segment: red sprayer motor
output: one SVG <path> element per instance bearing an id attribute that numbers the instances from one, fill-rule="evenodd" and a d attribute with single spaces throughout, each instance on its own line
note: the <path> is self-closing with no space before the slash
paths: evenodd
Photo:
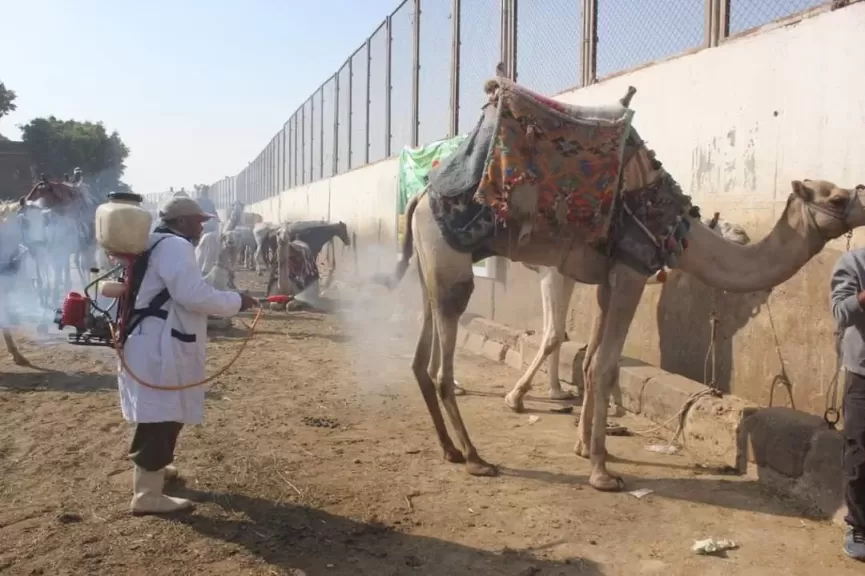
<path id="1" fill-rule="evenodd" d="M 54 322 L 61 331 L 66 327 L 72 327 L 75 331 L 68 334 L 68 342 L 77 345 L 89 345 L 110 346 L 114 343 L 111 334 L 112 312 L 116 302 L 105 308 L 101 308 L 96 301 L 100 283 L 117 285 L 123 282 L 123 278 L 120 282 L 105 281 L 109 276 L 114 275 L 125 266 L 118 266 L 106 273 L 99 275 L 99 269 L 91 269 L 91 276 L 93 280 L 84 288 L 83 293 L 71 292 L 65 298 L 60 309 L 55 310 Z M 115 297 L 107 294 L 103 293 L 106 297 Z"/>

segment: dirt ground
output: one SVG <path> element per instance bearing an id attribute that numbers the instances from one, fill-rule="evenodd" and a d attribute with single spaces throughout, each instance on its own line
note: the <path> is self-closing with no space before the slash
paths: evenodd
<path id="1" fill-rule="evenodd" d="M 644 449 L 651 441 L 639 436 L 610 438 L 613 469 L 624 474 L 629 489 L 650 488 L 649 496 L 599 493 L 587 486 L 588 463 L 571 453 L 576 431 L 572 415 L 549 412 L 554 405 L 534 396 L 532 414 L 512 414 L 501 399 L 519 374 L 503 366 L 462 354 L 457 359 L 457 378 L 470 392 L 459 404 L 481 455 L 502 467 L 499 478 L 469 478 L 462 467 L 444 462 L 409 366 L 417 329 L 388 322 L 384 313 L 374 321 L 362 305 L 333 315 L 308 312 L 266 313 L 248 350 L 209 394 L 206 425 L 183 431 L 176 456 L 184 480 L 169 491 L 198 501 L 195 512 L 171 518 L 129 516 L 131 468 L 126 456 L 130 432 L 119 411 L 111 350 L 72 348 L 55 337 L 36 342 L 19 335 L 23 351 L 41 370 L 15 367 L 3 354 L 0 371 L 0 574 L 178 574 L 403 575 L 667 575 L 862 574 L 862 566 L 842 558 L 840 528 L 804 518 L 792 505 L 766 493 L 751 479 L 719 475 L 682 455 L 661 455 Z M 230 359 L 244 334 L 211 335 L 209 367 L 213 371 Z M 731 538 L 741 546 L 724 557 L 700 557 L 690 550 L 695 538 Z M 647 421 L 627 416 L 619 421 L 634 429 L 649 428 Z M 259 279 L 246 273 L 240 283 L 260 289 Z"/>

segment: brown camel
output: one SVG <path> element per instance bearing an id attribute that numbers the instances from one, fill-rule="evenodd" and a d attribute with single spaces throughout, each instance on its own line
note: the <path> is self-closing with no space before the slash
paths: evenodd
<path id="1" fill-rule="evenodd" d="M 472 260 L 494 255 L 533 265 L 553 267 L 579 283 L 596 285 L 600 311 L 594 320 L 582 370 L 586 385 L 575 453 L 591 460 L 590 484 L 598 490 L 615 491 L 624 489 L 624 481 L 607 470 L 606 437 L 607 409 L 625 340 L 648 277 L 576 238 L 558 238 L 537 233 L 521 244 L 519 226 L 509 226 L 484 243 L 483 249 L 473 254 L 457 251 L 448 243 L 433 214 L 426 189 L 411 200 L 406 211 L 406 234 L 395 279 L 403 277 L 414 249 L 416 253 L 423 298 L 423 323 L 412 366 L 447 461 L 465 464 L 470 475 L 493 476 L 498 470 L 480 457 L 463 423 L 454 392 L 454 355 L 459 317 L 464 313 L 473 290 Z M 789 279 L 830 241 L 865 224 L 865 186 L 846 190 L 824 180 L 792 181 L 792 192 L 782 215 L 772 232 L 760 242 L 744 246 L 725 240 L 691 215 L 683 215 L 690 225 L 687 245 L 676 267 L 697 277 L 707 285 L 732 292 L 743 293 L 770 289 Z M 686 200 L 678 185 L 634 132 L 625 147 L 620 191 L 623 195 L 651 188 Z M 458 450 L 448 434 L 436 396 L 437 391 L 463 450 Z"/>

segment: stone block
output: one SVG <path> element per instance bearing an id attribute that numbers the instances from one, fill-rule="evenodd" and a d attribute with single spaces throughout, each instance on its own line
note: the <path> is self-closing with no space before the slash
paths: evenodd
<path id="1" fill-rule="evenodd" d="M 512 348 L 508 348 L 505 353 L 505 363 L 510 367 L 516 370 L 521 371 L 523 370 L 523 363 L 522 356 L 518 350 Z"/>
<path id="2" fill-rule="evenodd" d="M 640 414 L 655 422 L 661 423 L 675 417 L 682 409 L 693 394 L 706 390 L 705 386 L 682 376 L 661 371 L 663 372 L 650 377 L 644 385 L 640 401 Z M 649 372 L 647 368 L 644 373 Z"/>
<path id="3" fill-rule="evenodd" d="M 478 355 L 482 355 L 483 346 L 486 338 L 481 334 L 469 332 L 464 345 L 465 350 L 471 353 Z"/>
<path id="4" fill-rule="evenodd" d="M 747 469 L 747 459 L 738 439 L 740 428 L 745 417 L 754 407 L 746 401 L 735 396 L 729 395 L 722 398 L 711 396 L 704 396 L 695 401 L 686 416 L 683 432 L 685 443 L 690 451 L 704 461 L 721 464 L 734 469 L 740 473 L 745 473 Z"/>
<path id="5" fill-rule="evenodd" d="M 811 447 L 812 437 L 818 432 L 825 429 L 825 424 L 822 419 L 816 416 L 784 407 L 754 409 L 744 419 L 739 431 L 740 446 L 745 450 L 749 460 L 762 467 L 768 467 L 790 478 L 799 478 L 803 473 L 806 455 Z"/>
<path id="6" fill-rule="evenodd" d="M 622 407 L 631 412 L 637 414 L 641 413 L 643 391 L 646 383 L 653 378 L 667 373 L 654 366 L 646 364 L 640 361 L 623 357 L 620 362 L 619 377 L 619 386 L 622 393 Z"/>
<path id="7" fill-rule="evenodd" d="M 811 438 L 809 450 L 805 456 L 802 475 L 795 489 L 799 496 L 808 500 L 827 518 L 834 518 L 845 513 L 844 493 L 842 468 L 843 440 L 842 434 L 834 430 L 824 429 L 816 432 Z"/>
<path id="8" fill-rule="evenodd" d="M 523 331 L 506 326 L 481 317 L 475 317 L 470 320 L 468 327 L 471 332 L 483 334 L 486 339 L 495 341 L 513 348 L 517 348 Z"/>
<path id="9" fill-rule="evenodd" d="M 495 362 L 500 363 L 504 361 L 505 354 L 508 347 L 500 342 L 488 339 L 483 344 L 481 354 L 484 357 Z"/>
<path id="10" fill-rule="evenodd" d="M 464 346 L 469 335 L 469 332 L 464 326 L 460 325 L 458 326 L 456 344 L 457 348 L 460 348 Z"/>
<path id="11" fill-rule="evenodd" d="M 578 387 L 583 387 L 582 376 L 582 365 L 586 344 L 576 341 L 567 341 L 562 344 L 560 348 L 559 359 L 559 376 L 560 380 Z"/>

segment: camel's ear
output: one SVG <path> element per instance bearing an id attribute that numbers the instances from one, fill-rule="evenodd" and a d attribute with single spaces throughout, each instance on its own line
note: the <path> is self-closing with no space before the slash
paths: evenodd
<path id="1" fill-rule="evenodd" d="M 813 191 L 805 185 L 802 181 L 796 180 L 791 182 L 793 193 L 802 199 L 809 202 L 813 200 Z"/>

